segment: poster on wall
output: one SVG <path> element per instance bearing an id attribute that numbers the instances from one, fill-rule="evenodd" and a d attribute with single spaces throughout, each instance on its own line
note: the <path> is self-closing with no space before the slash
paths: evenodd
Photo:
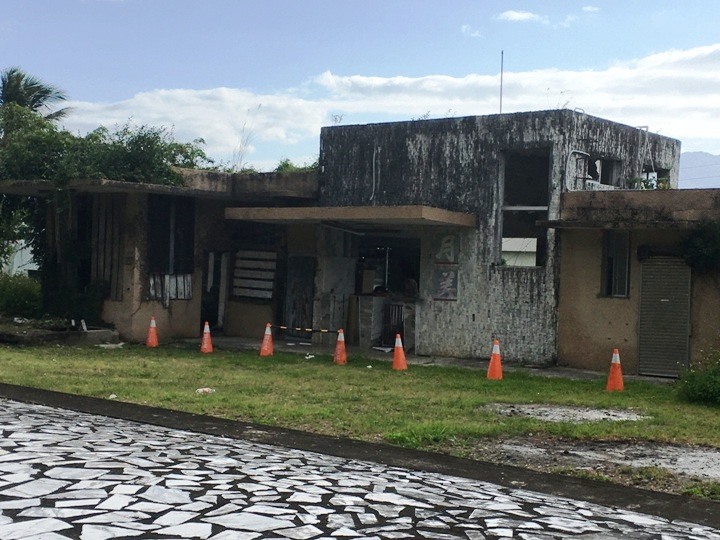
<path id="1" fill-rule="evenodd" d="M 458 297 L 458 272 L 457 265 L 452 265 L 436 264 L 433 275 L 433 300 L 439 300 L 456 301 Z"/>

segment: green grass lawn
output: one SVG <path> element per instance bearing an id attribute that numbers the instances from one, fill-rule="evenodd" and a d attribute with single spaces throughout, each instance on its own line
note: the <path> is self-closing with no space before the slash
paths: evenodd
<path id="1" fill-rule="evenodd" d="M 432 366 L 411 366 L 407 372 L 394 372 L 388 362 L 351 357 L 347 366 L 335 366 L 328 355 L 309 359 L 297 354 L 277 353 L 272 358 L 260 358 L 255 351 L 217 351 L 210 355 L 201 355 L 196 348 L 167 346 L 156 349 L 134 346 L 111 350 L 52 346 L 23 348 L 0 346 L 0 378 L 2 382 L 105 398 L 115 393 L 118 400 L 371 441 L 382 441 L 418 448 L 438 448 L 461 455 L 463 446 L 481 438 L 541 435 L 600 440 L 643 440 L 720 446 L 720 425 L 717 408 L 689 404 L 678 400 L 674 386 L 628 381 L 623 393 L 604 392 L 604 380 L 583 381 L 533 376 L 521 371 L 506 372 L 503 381 L 486 381 L 484 371 Z M 523 417 L 508 417 L 482 409 L 489 403 L 543 403 L 633 410 L 650 418 L 635 422 L 552 423 Z M 216 390 L 210 395 L 197 395 L 196 388 L 210 387 Z"/>

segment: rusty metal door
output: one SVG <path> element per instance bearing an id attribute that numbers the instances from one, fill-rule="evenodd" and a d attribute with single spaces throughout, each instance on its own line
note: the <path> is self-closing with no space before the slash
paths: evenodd
<path id="1" fill-rule="evenodd" d="M 691 270 L 682 259 L 674 257 L 650 257 L 642 263 L 639 328 L 639 347 L 638 370 L 639 374 L 646 375 L 676 377 L 688 366 L 689 355 L 691 282 Z"/>

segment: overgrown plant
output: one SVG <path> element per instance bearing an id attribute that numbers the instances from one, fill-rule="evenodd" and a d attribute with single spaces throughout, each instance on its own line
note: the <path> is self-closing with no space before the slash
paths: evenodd
<path id="1" fill-rule="evenodd" d="M 696 403 L 713 406 L 720 406 L 720 349 L 714 349 L 705 355 L 705 357 L 700 363 L 685 371 L 677 382 L 678 394 L 683 400 Z"/>
<path id="2" fill-rule="evenodd" d="M 0 314 L 10 317 L 17 317 L 36 318 L 41 316 L 43 312 L 41 298 L 40 283 L 35 279 L 21 274 L 17 274 L 12 276 L 5 274 L 0 274 Z"/>
<path id="3" fill-rule="evenodd" d="M 705 221 L 689 233 L 683 241 L 681 245 L 682 255 L 688 265 L 694 272 L 703 273 L 710 273 L 720 271 L 720 222 L 716 221 Z"/>

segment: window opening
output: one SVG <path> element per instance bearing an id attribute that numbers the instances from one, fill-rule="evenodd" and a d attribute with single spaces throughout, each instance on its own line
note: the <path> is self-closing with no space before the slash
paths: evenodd
<path id="1" fill-rule="evenodd" d="M 611 190 L 620 187 L 619 171 L 621 169 L 617 160 L 605 159 L 595 155 L 588 155 L 583 157 L 584 167 L 584 189 L 589 190 Z"/>
<path id="2" fill-rule="evenodd" d="M 420 249 L 419 240 L 406 238 L 401 240 L 386 238 L 369 237 L 362 240 L 359 250 L 356 281 L 356 294 L 384 294 L 408 297 L 416 297 L 418 293 L 419 272 L 420 264 Z"/>
<path id="3" fill-rule="evenodd" d="M 507 154 L 505 159 L 504 190 L 504 201 L 502 218 L 501 264 L 512 266 L 541 266 L 545 264 L 547 248 L 547 231 L 535 223 L 547 219 L 549 199 L 550 150 L 544 149 L 525 152 L 515 152 Z"/>
<path id="4" fill-rule="evenodd" d="M 630 250 L 630 235 L 628 231 L 606 231 L 604 238 L 604 246 L 603 295 L 610 297 L 629 297 L 629 272 Z"/>

